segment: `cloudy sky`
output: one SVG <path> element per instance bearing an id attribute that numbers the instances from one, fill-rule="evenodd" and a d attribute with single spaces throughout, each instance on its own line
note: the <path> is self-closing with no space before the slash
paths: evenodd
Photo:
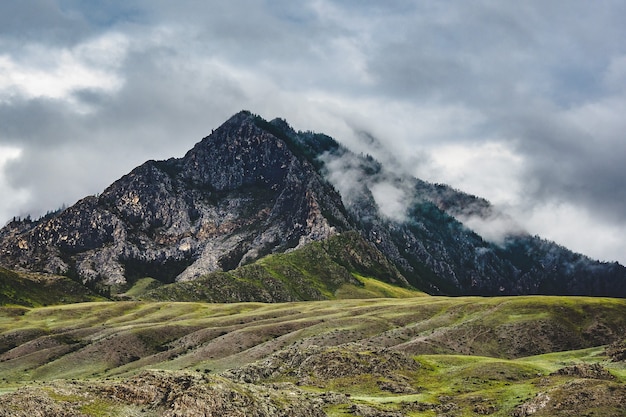
<path id="1" fill-rule="evenodd" d="M 178 157 L 238 110 L 247 109 L 268 119 L 283 117 L 296 129 L 327 133 L 354 150 L 388 158 L 379 145 L 372 149 L 372 136 L 396 158 L 395 166 L 426 180 L 444 183 L 486 198 L 515 217 L 527 230 L 602 260 L 626 262 L 626 27 L 626 2 L 619 0 L 530 0 L 518 3 L 495 0 L 271 0 L 189 1 L 143 0 L 85 2 L 78 0 L 0 1 L 0 224 L 17 215 L 39 215 L 97 192 L 145 160 Z"/>

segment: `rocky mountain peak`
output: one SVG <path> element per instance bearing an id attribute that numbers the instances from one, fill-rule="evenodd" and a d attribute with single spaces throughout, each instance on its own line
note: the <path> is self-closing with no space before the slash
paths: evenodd
<path id="1" fill-rule="evenodd" d="M 186 154 L 180 162 L 181 178 L 196 186 L 207 187 L 211 190 L 218 192 L 233 190 L 243 187 L 257 187 L 275 189 L 284 181 L 293 164 L 300 164 L 298 160 L 290 151 L 284 141 L 269 132 L 258 127 L 255 121 L 256 117 L 246 112 L 241 112 L 234 116 L 216 130 L 209 136 L 205 138 Z"/>
<path id="2" fill-rule="evenodd" d="M 239 112 L 191 149 L 183 158 L 164 161 L 148 161 L 114 183 L 97 197 L 88 197 L 53 218 L 35 224 L 12 239 L 1 239 L 2 262 L 10 266 L 73 275 L 84 281 L 102 281 L 110 283 L 121 283 L 149 275 L 163 281 L 186 280 L 214 270 L 228 270 L 272 252 L 281 251 L 330 236 L 349 224 L 342 213 L 340 197 L 307 160 L 297 157 L 284 140 L 262 127 L 266 122 L 248 112 Z M 332 221 L 321 213 L 333 213 Z"/>

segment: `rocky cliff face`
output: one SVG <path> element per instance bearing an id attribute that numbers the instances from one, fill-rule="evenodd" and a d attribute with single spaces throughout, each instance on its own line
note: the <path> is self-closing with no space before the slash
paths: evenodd
<path id="1" fill-rule="evenodd" d="M 35 222 L 14 221 L 0 231 L 0 263 L 6 266 L 68 275 L 83 282 L 124 283 L 148 276 L 167 282 L 191 280 L 208 272 L 230 270 L 271 253 L 281 252 L 349 230 L 357 232 L 386 256 L 413 286 L 435 294 L 574 294 L 626 296 L 626 269 L 620 265 L 600 263 L 511 227 L 497 239 L 465 226 L 503 219 L 488 202 L 441 185 L 434 185 L 386 169 L 370 157 L 353 154 L 325 135 L 294 131 L 281 119 L 268 122 L 248 112 L 239 112 L 189 151 L 183 158 L 146 162 L 108 187 L 102 194 L 85 198 L 68 209 Z"/>
<path id="2" fill-rule="evenodd" d="M 270 125 L 247 112 L 240 112 L 200 142 L 182 158 L 163 161 L 148 161 L 114 183 L 100 195 L 85 198 L 53 218 L 37 222 L 15 222 L 4 228 L 0 235 L 1 262 L 8 266 L 76 276 L 85 281 L 103 280 L 108 283 L 122 283 L 142 276 L 151 276 L 165 282 L 193 279 L 199 275 L 216 270 L 228 270 L 272 252 L 283 251 L 316 240 L 324 239 L 348 227 L 348 222 L 340 211 L 341 198 L 307 159 L 296 156 L 288 143 L 258 125 Z"/>

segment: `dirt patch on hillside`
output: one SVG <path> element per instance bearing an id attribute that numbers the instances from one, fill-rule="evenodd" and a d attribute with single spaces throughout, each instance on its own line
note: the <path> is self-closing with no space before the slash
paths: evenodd
<path id="1" fill-rule="evenodd" d="M 319 417 L 326 416 L 323 409 L 330 399 L 325 396 L 305 393 L 292 386 L 277 388 L 238 383 L 217 377 L 179 372 L 156 372 L 150 371 L 124 381 L 92 383 L 63 383 L 59 385 L 24 389 L 0 396 L 0 417 L 85 417 L 97 409 L 99 415 L 130 415 L 135 415 L 159 417 L 227 416 L 238 417 Z"/>
<path id="2" fill-rule="evenodd" d="M 624 417 L 624 404 L 626 404 L 626 386 L 623 384 L 595 379 L 578 379 L 551 390 L 540 393 L 534 398 L 517 407 L 512 413 L 512 417 L 526 417 L 585 416 L 598 415 L 608 417 Z"/>
<path id="3" fill-rule="evenodd" d="M 611 380 L 616 379 L 608 370 L 596 362 L 595 364 L 580 364 L 564 367 L 550 374 L 550 375 L 571 376 L 581 378 L 592 379 Z"/>
<path id="4" fill-rule="evenodd" d="M 542 354 L 556 351 L 580 349 L 589 346 L 589 343 L 585 343 L 579 332 L 557 321 L 549 319 L 543 319 L 509 324 L 501 326 L 496 329 L 496 333 L 504 348 L 502 350 L 510 358 L 516 358 Z"/>
<path id="5" fill-rule="evenodd" d="M 0 417 L 86 417 L 86 415 L 80 412 L 78 408 L 68 406 L 68 402 L 64 401 L 56 401 L 50 396 L 48 392 L 38 388 L 23 388 L 13 393 L 0 396 Z"/>
<path id="6" fill-rule="evenodd" d="M 369 339 L 376 344 L 392 348 L 416 355 L 425 354 L 455 354 L 489 356 L 512 359 L 560 351 L 574 350 L 603 345 L 613 342 L 617 333 L 603 323 L 595 322 L 583 329 L 554 318 L 543 319 L 519 321 L 494 326 L 481 320 L 469 321 L 428 329 L 418 326 L 409 326 L 388 331 Z"/>
<path id="7" fill-rule="evenodd" d="M 48 335 L 48 332 L 41 329 L 28 328 L 26 329 L 21 329 L 0 334 L 0 354 L 4 353 L 21 345 L 29 342 L 38 338 Z"/>
<path id="8" fill-rule="evenodd" d="M 281 379 L 293 381 L 298 385 L 326 387 L 336 381 L 340 380 L 346 383 L 360 384 L 366 378 L 374 379 L 381 390 L 397 393 L 409 393 L 416 392 L 417 388 L 410 385 L 410 379 L 403 374 L 418 371 L 421 366 L 415 360 L 399 352 L 386 349 L 368 349 L 358 344 L 329 347 L 321 347 L 315 346 L 303 348 L 296 347 L 283 350 L 261 361 L 225 372 L 221 375 L 236 381 L 254 383 Z"/>
<path id="9" fill-rule="evenodd" d="M 614 342 L 606 348 L 606 354 L 610 357 L 612 362 L 622 362 L 626 361 L 626 339 L 625 339 Z"/>

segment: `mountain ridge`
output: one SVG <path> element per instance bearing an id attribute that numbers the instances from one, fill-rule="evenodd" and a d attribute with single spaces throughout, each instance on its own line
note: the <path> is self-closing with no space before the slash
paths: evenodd
<path id="1" fill-rule="evenodd" d="M 356 155 L 325 134 L 294 131 L 284 119 L 268 121 L 245 110 L 236 114 L 193 147 L 183 157 L 160 161 L 147 161 L 106 188 L 100 195 L 86 197 L 67 209 L 36 222 L 13 221 L 0 231 L 0 263 L 8 267 L 66 275 L 84 283 L 122 286 L 148 276 L 165 283 L 189 281 L 212 272 L 230 271 L 274 253 L 281 253 L 349 231 L 357 232 L 397 268 L 410 285 L 432 294 L 477 295 L 552 294 L 626 296 L 626 268 L 618 264 L 601 263 L 514 228 L 498 243 L 490 242 L 460 222 L 469 218 L 489 221 L 496 211 L 486 200 L 391 171 L 368 155 Z"/>

